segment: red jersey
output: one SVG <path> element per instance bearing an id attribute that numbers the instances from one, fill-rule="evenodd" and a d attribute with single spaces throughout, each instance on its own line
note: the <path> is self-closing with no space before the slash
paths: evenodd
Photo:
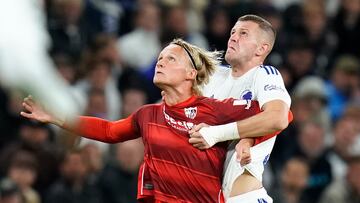
<path id="1" fill-rule="evenodd" d="M 186 101 L 173 106 L 167 106 L 165 103 L 148 105 L 144 106 L 128 118 L 114 122 L 110 122 L 95 118 L 85 117 L 81 117 L 77 130 L 81 134 L 89 138 L 111 143 L 133 139 L 142 136 L 143 142 L 145 146 L 145 152 L 144 161 L 139 171 L 138 194 L 138 199 L 154 199 L 158 201 L 169 202 L 224 202 L 221 190 L 221 182 L 223 167 L 227 149 L 227 143 L 219 143 L 207 150 L 200 150 L 194 147 L 188 142 L 189 138 L 188 132 L 195 124 L 206 123 L 210 125 L 219 125 L 244 119 L 254 115 L 260 111 L 258 103 L 253 101 L 249 108 L 242 100 L 228 99 L 222 101 L 204 97 L 196 97 L 194 96 Z"/>

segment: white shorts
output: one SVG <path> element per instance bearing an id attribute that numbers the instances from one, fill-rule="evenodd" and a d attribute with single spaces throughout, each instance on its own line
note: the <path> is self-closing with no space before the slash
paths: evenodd
<path id="1" fill-rule="evenodd" d="M 264 167 L 268 160 L 276 139 L 276 135 L 274 137 L 263 142 L 255 146 L 250 148 L 251 159 L 251 163 L 248 164 L 243 167 L 240 164 L 236 159 L 236 155 L 234 147 L 235 147 L 236 143 L 232 143 L 229 148 L 224 166 L 224 171 L 223 183 L 222 187 L 225 199 L 229 197 L 233 184 L 237 177 L 238 177 L 243 173 L 245 169 L 261 182 L 262 182 L 262 175 L 264 171 Z"/>
<path id="2" fill-rule="evenodd" d="M 273 199 L 269 196 L 264 188 L 263 188 L 256 190 L 232 197 L 228 199 L 227 199 L 226 203 L 273 203 Z"/>

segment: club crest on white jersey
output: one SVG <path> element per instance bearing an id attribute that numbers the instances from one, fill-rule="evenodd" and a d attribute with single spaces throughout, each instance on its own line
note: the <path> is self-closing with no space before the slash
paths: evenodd
<path id="1" fill-rule="evenodd" d="M 241 97 L 240 97 L 241 99 L 246 101 L 247 107 L 246 105 L 245 109 L 249 109 L 251 106 L 251 101 L 253 97 L 253 93 L 249 90 L 247 90 L 249 89 L 245 90 L 241 93 Z"/>

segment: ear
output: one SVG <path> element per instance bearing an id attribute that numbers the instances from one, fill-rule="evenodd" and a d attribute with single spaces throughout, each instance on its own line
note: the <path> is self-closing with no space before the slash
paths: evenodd
<path id="1" fill-rule="evenodd" d="M 195 80 L 197 75 L 197 70 L 193 69 L 194 68 L 189 68 L 187 71 L 187 75 L 186 79 L 189 80 Z"/>
<path id="2" fill-rule="evenodd" d="M 270 49 L 270 45 L 266 43 L 262 43 L 257 49 L 255 54 L 258 56 L 266 55 L 267 54 L 269 49 Z"/>

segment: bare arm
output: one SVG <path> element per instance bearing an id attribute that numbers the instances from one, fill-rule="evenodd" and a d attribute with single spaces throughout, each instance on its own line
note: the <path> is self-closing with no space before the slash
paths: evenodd
<path id="1" fill-rule="evenodd" d="M 195 126 L 189 131 L 190 137 L 189 142 L 199 149 L 206 149 L 211 147 L 218 142 L 237 139 L 248 138 L 262 137 L 265 135 L 274 134 L 284 129 L 288 126 L 289 120 L 288 116 L 289 114 L 289 109 L 288 105 L 284 102 L 280 100 L 275 100 L 268 102 L 263 105 L 263 112 L 260 113 L 243 120 L 227 124 L 214 126 L 209 126 L 202 124 Z"/>
<path id="2" fill-rule="evenodd" d="M 239 138 L 259 137 L 262 136 L 280 131 L 284 129 L 288 126 L 289 121 L 288 120 L 289 109 L 288 105 L 284 102 L 280 100 L 273 100 L 263 105 L 263 112 L 243 120 L 237 121 L 237 125 L 239 134 Z"/>

